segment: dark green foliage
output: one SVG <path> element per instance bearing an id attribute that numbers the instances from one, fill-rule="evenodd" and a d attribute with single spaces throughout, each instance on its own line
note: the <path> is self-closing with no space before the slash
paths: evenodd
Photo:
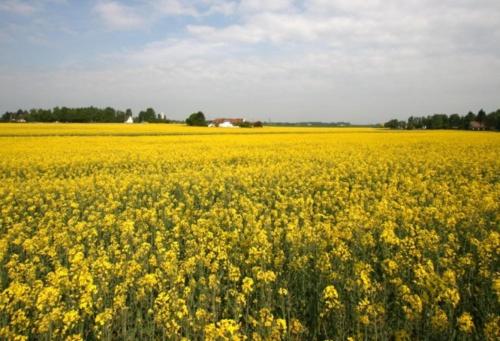
<path id="1" fill-rule="evenodd" d="M 477 117 L 477 121 L 481 123 L 485 123 L 484 122 L 486 118 L 486 114 L 484 110 L 482 108 L 478 113 Z"/>
<path id="2" fill-rule="evenodd" d="M 463 118 L 462 123 L 463 123 L 462 128 L 465 129 L 469 129 L 470 127 L 470 123 L 474 121 L 475 121 L 476 117 L 474 113 L 470 111 L 469 111 L 467 115 Z"/>
<path id="3" fill-rule="evenodd" d="M 252 127 L 252 123 L 247 121 L 243 121 L 245 122 L 242 122 L 238 124 L 237 125 L 242 128 L 250 128 Z"/>
<path id="4" fill-rule="evenodd" d="M 107 107 L 103 109 L 94 107 L 71 108 L 65 107 L 56 107 L 52 109 L 32 109 L 29 111 L 19 109 L 17 112 L 7 112 L 2 115 L 1 120 L 9 122 L 18 122 L 22 120 L 29 122 L 59 122 L 82 123 L 118 123 L 126 121 L 128 118 L 133 116 L 132 110 L 128 109 L 124 112 L 111 107 Z M 162 122 L 166 123 L 171 122 L 164 117 L 158 117 L 153 108 L 149 108 L 145 111 L 141 111 L 137 120 L 140 122 Z"/>
<path id="5" fill-rule="evenodd" d="M 196 113 L 192 113 L 186 120 L 187 125 L 192 126 L 206 126 L 207 124 L 205 116 L 203 113 L 203 112 L 200 111 Z"/>
<path id="6" fill-rule="evenodd" d="M 406 128 L 406 122 L 402 121 L 398 121 L 397 119 L 392 119 L 384 124 L 385 129 L 386 128 L 395 129 L 402 129 Z"/>
<path id="7" fill-rule="evenodd" d="M 499 109 L 495 112 L 493 112 L 487 115 L 485 119 L 485 123 L 487 128 L 491 130 L 500 130 L 500 109 Z"/>
<path id="8" fill-rule="evenodd" d="M 449 128 L 456 129 L 461 127 L 462 125 L 462 119 L 459 114 L 455 114 L 457 113 L 450 115 L 448 122 L 449 122 Z"/>
<path id="9" fill-rule="evenodd" d="M 430 127 L 432 127 L 432 129 L 445 129 L 449 128 L 448 121 L 448 116 L 445 114 L 435 114 L 431 116 Z"/>
<path id="10" fill-rule="evenodd" d="M 453 114 L 448 117 L 446 114 L 437 114 L 419 117 L 410 116 L 406 122 L 393 119 L 384 124 L 384 128 L 397 129 L 464 129 L 466 130 L 471 129 L 471 122 L 477 122 L 483 125 L 481 129 L 496 130 L 500 130 L 500 109 L 487 115 L 482 108 L 477 115 L 470 111 L 465 116 L 461 116 L 458 114 Z"/>
<path id="11" fill-rule="evenodd" d="M 147 111 L 141 111 L 138 116 L 138 121 L 141 122 L 152 122 L 158 119 L 157 118 L 155 111 L 153 110 L 155 109 L 149 108 L 145 110 Z"/>

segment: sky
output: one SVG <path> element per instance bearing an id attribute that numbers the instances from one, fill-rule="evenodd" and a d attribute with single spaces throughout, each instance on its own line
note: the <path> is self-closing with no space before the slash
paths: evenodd
<path id="1" fill-rule="evenodd" d="M 268 121 L 347 121 L 358 124 L 384 122 L 391 118 L 405 119 L 411 115 L 476 112 L 482 108 L 488 112 L 500 108 L 500 0 L 133 0 L 123 1 L 101 0 L 0 0 L 0 111 L 35 108 L 97 106 L 121 109 L 132 108 L 135 113 L 149 106 L 173 119 L 183 119 L 193 112 L 201 110 L 210 118 L 229 116 Z"/>

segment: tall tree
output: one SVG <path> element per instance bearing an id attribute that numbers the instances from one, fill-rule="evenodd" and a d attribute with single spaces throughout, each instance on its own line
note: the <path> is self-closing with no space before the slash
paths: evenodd
<path id="1" fill-rule="evenodd" d="M 486 116 L 485 121 L 486 128 L 492 130 L 500 130 L 500 109 L 495 112 L 492 112 Z"/>
<path id="2" fill-rule="evenodd" d="M 478 122 L 483 123 L 484 123 L 486 118 L 486 114 L 484 110 L 482 108 L 478 113 L 476 118 Z"/>
<path id="3" fill-rule="evenodd" d="M 464 117 L 463 122 L 463 129 L 470 129 L 470 125 L 476 118 L 475 114 L 473 112 L 469 111 L 469 113 Z"/>
<path id="4" fill-rule="evenodd" d="M 156 114 L 153 108 L 147 108 L 146 111 L 141 111 L 138 116 L 139 121 L 142 122 L 152 122 L 156 121 Z"/>
<path id="5" fill-rule="evenodd" d="M 196 113 L 192 113 L 186 120 L 186 123 L 191 126 L 205 126 L 207 125 L 205 116 L 204 116 L 203 112 L 200 111 Z"/>
<path id="6" fill-rule="evenodd" d="M 449 127 L 455 129 L 460 128 L 462 124 L 462 120 L 460 116 L 460 115 L 455 113 L 455 114 L 450 115 L 449 120 Z"/>

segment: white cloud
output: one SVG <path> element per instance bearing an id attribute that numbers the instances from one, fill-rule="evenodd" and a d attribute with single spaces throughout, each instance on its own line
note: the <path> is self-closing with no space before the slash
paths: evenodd
<path id="1" fill-rule="evenodd" d="M 207 0 L 207 4 L 209 5 L 209 9 L 205 12 L 205 15 L 217 14 L 219 13 L 223 15 L 228 16 L 235 14 L 235 13 L 237 9 L 237 2 L 233 1 L 219 0 Z"/>
<path id="2" fill-rule="evenodd" d="M 259 12 L 280 11 L 284 11 L 289 10 L 293 8 L 293 0 L 241 0 L 239 7 L 240 11 L 245 12 Z"/>
<path id="3" fill-rule="evenodd" d="M 17 0 L 3 0 L 0 4 L 0 12 L 3 11 L 20 15 L 29 15 L 35 12 L 36 10 L 35 6 L 25 2 Z"/>
<path id="4" fill-rule="evenodd" d="M 168 15 L 177 16 L 197 16 L 200 14 L 197 9 L 194 3 L 189 1 L 173 0 L 154 0 L 153 3 L 153 7 L 163 13 Z"/>
<path id="5" fill-rule="evenodd" d="M 103 2 L 99 2 L 94 8 L 105 24 L 108 28 L 116 30 L 126 30 L 131 29 L 142 28 L 145 23 L 145 19 L 137 13 L 137 12 L 134 8 L 123 5 L 118 2 L 114 1 L 105 1 Z"/>
<path id="6" fill-rule="evenodd" d="M 270 13 L 259 13 L 247 18 L 244 23 L 219 28 L 203 25 L 189 25 L 186 29 L 191 35 L 199 40 L 224 43 L 249 43 L 298 44 L 305 43 L 309 44 L 314 43 L 323 48 L 358 45 L 363 43 L 372 44 L 390 43 L 397 41 L 397 35 L 407 31 L 403 28 L 396 33 L 386 29 L 382 24 L 370 19 L 360 21 L 350 17 L 324 17 L 313 15 Z"/>
<path id="7" fill-rule="evenodd" d="M 439 3 L 435 5 L 418 1 L 409 1 L 403 2 L 390 0 L 382 1 L 313 0 L 305 3 L 304 11 L 291 10 L 290 3 L 285 11 L 259 11 L 245 15 L 237 23 L 222 27 L 212 27 L 205 25 L 189 25 L 185 28 L 193 36 L 202 41 L 226 43 L 239 43 L 254 44 L 259 43 L 286 44 L 315 44 L 315 48 L 329 49 L 334 47 L 346 49 L 346 54 L 352 49 L 377 50 L 382 51 L 389 49 L 415 49 L 424 52 L 454 54 L 459 49 L 469 46 L 485 45 L 492 49 L 500 50 L 494 40 L 500 35 L 500 25 L 497 20 L 500 15 L 500 1 L 495 6 L 490 0 L 483 0 L 486 6 L 474 5 L 465 2 L 445 7 Z"/>
<path id="8" fill-rule="evenodd" d="M 67 4 L 67 0 L 0 0 L 0 12 L 5 12 L 17 15 L 23 15 L 25 16 L 32 15 L 44 9 L 51 4 Z"/>
<path id="9" fill-rule="evenodd" d="M 230 43 L 258 43 L 264 41 L 266 32 L 260 28 L 237 25 L 229 26 L 222 29 L 217 29 L 211 26 L 197 25 L 187 25 L 187 31 L 195 37 L 201 40 L 223 43 L 225 44 Z"/>

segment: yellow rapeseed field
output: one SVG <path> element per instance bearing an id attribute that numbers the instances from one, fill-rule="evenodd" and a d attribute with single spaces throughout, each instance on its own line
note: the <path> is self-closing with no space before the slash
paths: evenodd
<path id="1" fill-rule="evenodd" d="M 162 125 L 126 125 L 2 124 L 0 134 L 0 339 L 17 340 L 136 340 L 361 340 L 498 339 L 500 335 L 500 134 L 484 132 L 431 131 L 399 132 L 371 129 L 291 128 L 217 129 Z"/>

